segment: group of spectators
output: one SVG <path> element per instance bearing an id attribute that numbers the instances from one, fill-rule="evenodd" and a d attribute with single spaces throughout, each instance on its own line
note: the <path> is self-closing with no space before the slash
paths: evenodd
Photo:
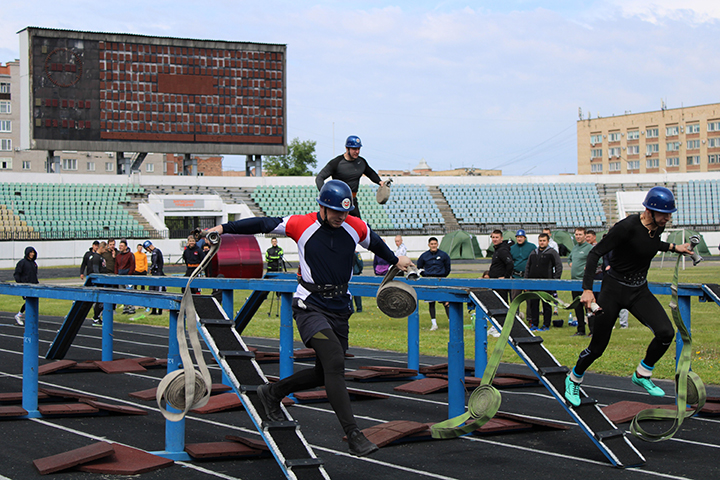
<path id="1" fill-rule="evenodd" d="M 137 244 L 134 252 L 130 249 L 127 240 L 120 240 L 117 249 L 113 238 L 106 241 L 94 241 L 83 257 L 80 269 L 80 278 L 84 280 L 87 275 L 94 274 L 145 275 L 164 276 L 164 259 L 161 250 L 157 248 L 148 240 L 141 244 Z M 100 316 L 104 306 L 100 303 L 94 305 L 93 325 L 102 326 L 102 320 Z M 123 305 L 123 314 L 132 314 L 136 312 L 133 305 Z M 162 314 L 162 310 L 153 308 L 149 314 L 158 315 Z M 158 290 L 160 287 L 150 287 L 149 290 Z M 150 253 L 150 262 L 148 262 L 147 253 Z M 144 290 L 144 286 L 139 287 Z"/>

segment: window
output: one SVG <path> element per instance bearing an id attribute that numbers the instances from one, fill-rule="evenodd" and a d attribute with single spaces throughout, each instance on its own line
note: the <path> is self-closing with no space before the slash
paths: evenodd
<path id="1" fill-rule="evenodd" d="M 627 140 L 638 140 L 639 138 L 639 130 L 634 130 L 632 131 L 628 131 L 627 134 Z"/>
<path id="2" fill-rule="evenodd" d="M 608 136 L 608 141 L 611 142 L 617 142 L 621 140 L 621 136 L 620 132 L 613 132 L 615 133 L 610 133 Z"/>
<path id="3" fill-rule="evenodd" d="M 0 113 L 10 114 L 11 112 L 11 103 L 10 101 L 0 100 Z"/>
<path id="4" fill-rule="evenodd" d="M 592 164 L 591 167 L 591 173 L 602 173 L 602 164 L 598 163 L 599 164 Z"/>
<path id="5" fill-rule="evenodd" d="M 679 151 L 680 145 L 682 143 L 678 142 L 667 142 L 666 145 L 666 151 Z"/>
<path id="6" fill-rule="evenodd" d="M 10 83 L 6 83 L 2 82 L 1 84 L 0 82 L 0 93 L 10 93 Z"/>
<path id="7" fill-rule="evenodd" d="M 602 156 L 602 149 L 591 149 L 591 159 L 596 158 L 601 158 Z M 177 169 L 177 164 L 175 164 L 176 166 L 176 171 Z"/>
<path id="8" fill-rule="evenodd" d="M 603 139 L 601 134 L 597 134 L 599 135 L 591 135 L 591 141 L 590 139 L 591 145 L 599 144 L 602 144 Z"/>
<path id="9" fill-rule="evenodd" d="M 666 160 L 666 166 L 671 167 L 678 167 L 679 165 L 679 157 L 668 157 Z"/>
<path id="10" fill-rule="evenodd" d="M 630 155 L 638 155 L 639 153 L 639 145 L 632 145 L 627 147 L 627 154 Z"/>
<path id="11" fill-rule="evenodd" d="M 25 170 L 31 170 L 31 161 L 23 161 L 22 164 L 22 169 Z"/>
<path id="12" fill-rule="evenodd" d="M 609 172 L 620 171 L 621 169 L 621 162 L 617 161 L 619 162 L 611 162 L 610 161 L 608 170 Z"/>
<path id="13" fill-rule="evenodd" d="M 720 121 L 716 121 L 718 122 L 708 122 L 708 132 L 720 131 Z M 0 113 L 2 113 L 1 106 L 1 101 L 0 104 Z"/>
<path id="14" fill-rule="evenodd" d="M 659 135 L 659 129 L 657 128 L 648 128 L 646 132 L 646 138 L 657 138 Z"/>
<path id="15" fill-rule="evenodd" d="M 87 171 L 93 171 L 93 173 L 96 169 L 96 167 L 95 162 L 90 162 L 92 161 L 88 162 L 87 163 Z"/>
<path id="16" fill-rule="evenodd" d="M 619 147 L 608 148 L 608 157 L 620 157 L 621 152 L 621 148 Z"/>
<path id="17" fill-rule="evenodd" d="M 659 159 L 655 158 L 656 159 L 650 159 L 646 160 L 646 168 L 650 169 L 655 168 L 659 168 Z"/>
<path id="18" fill-rule="evenodd" d="M 105 165 L 105 171 L 110 172 L 114 171 L 114 163 L 112 162 L 106 162 Z"/>
<path id="19" fill-rule="evenodd" d="M 63 158 L 62 161 L 62 170 L 77 170 L 77 159 L 67 158 Z"/>
<path id="20" fill-rule="evenodd" d="M 12 168 L 12 158 L 0 158 L 0 170 L 11 170 Z"/>
<path id="21" fill-rule="evenodd" d="M 147 163 L 149 164 L 146 164 L 146 172 L 150 173 L 154 172 L 154 167 L 155 165 L 151 163 Z"/>
<path id="22" fill-rule="evenodd" d="M 176 162 L 173 163 L 174 169 L 174 173 L 177 174 L 178 174 L 178 163 Z"/>
<path id="23" fill-rule="evenodd" d="M 686 125 L 686 133 L 689 134 L 695 134 L 700 133 L 700 126 L 701 125 L 697 124 Z"/>
<path id="24" fill-rule="evenodd" d="M 708 163 L 711 164 L 720 164 L 720 154 L 712 154 L 708 156 Z"/>
<path id="25" fill-rule="evenodd" d="M 12 151 L 12 140 L 10 139 L 0 139 L 0 151 Z"/>
<path id="26" fill-rule="evenodd" d="M 720 137 L 717 137 L 713 138 L 709 138 L 708 141 L 708 147 L 711 148 L 715 148 L 720 147 Z"/>
<path id="27" fill-rule="evenodd" d="M 700 163 L 700 156 L 698 155 L 696 156 L 687 156 L 687 165 L 699 165 Z"/>
<path id="28" fill-rule="evenodd" d="M 659 144 L 646 144 L 646 153 L 647 155 L 651 155 L 654 153 L 658 153 L 659 151 Z"/>
<path id="29" fill-rule="evenodd" d="M 640 160 L 635 160 L 633 161 L 628 161 L 627 163 L 627 167 L 628 171 L 640 170 L 639 169 Z"/>
<path id="30" fill-rule="evenodd" d="M 668 126 L 670 127 L 666 127 L 666 136 L 677 136 L 679 133 L 679 127 L 677 126 Z"/>
<path id="31" fill-rule="evenodd" d="M 0 120 L 0 132 L 7 133 L 11 133 L 12 131 L 11 121 L 9 120 Z"/>
<path id="32" fill-rule="evenodd" d="M 700 147 L 700 140 L 688 140 L 687 143 L 687 148 L 688 150 L 699 149 Z"/>

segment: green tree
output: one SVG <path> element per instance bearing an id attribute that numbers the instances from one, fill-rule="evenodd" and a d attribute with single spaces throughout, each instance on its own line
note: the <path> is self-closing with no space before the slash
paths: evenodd
<path id="1" fill-rule="evenodd" d="M 311 140 L 301 141 L 295 137 L 288 146 L 288 154 L 281 156 L 272 156 L 267 158 L 264 163 L 264 168 L 269 175 L 278 176 L 311 176 L 313 174 L 309 167 L 315 167 L 317 163 L 315 152 L 316 142 Z"/>

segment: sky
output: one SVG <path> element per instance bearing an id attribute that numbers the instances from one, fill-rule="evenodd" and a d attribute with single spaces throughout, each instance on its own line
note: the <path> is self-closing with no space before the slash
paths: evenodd
<path id="1" fill-rule="evenodd" d="M 243 0 L 90 2 L 85 1 L 18 0 L 4 3 L 0 45 L 0 63 L 20 58 L 18 31 L 28 26 L 174 37 L 287 44 L 287 93 L 288 139 L 315 140 L 319 170 L 333 157 L 343 152 L 347 135 L 359 135 L 363 143 L 361 153 L 376 170 L 411 170 L 423 159 L 435 170 L 465 167 L 502 170 L 504 175 L 551 175 L 577 172 L 577 125 L 580 109 L 584 118 L 659 110 L 663 100 L 669 109 L 718 102 L 720 61 L 714 44 L 720 33 L 720 2 L 713 0 L 594 0 L 413 1 L 247 1 Z M 244 157 L 225 157 L 224 169 L 244 170 Z"/>

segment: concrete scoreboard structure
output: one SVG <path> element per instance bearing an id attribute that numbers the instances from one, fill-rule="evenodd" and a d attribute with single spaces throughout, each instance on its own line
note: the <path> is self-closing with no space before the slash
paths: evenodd
<path id="1" fill-rule="evenodd" d="M 21 53 L 27 61 L 21 63 L 21 121 L 23 128 L 21 147 L 26 149 L 211 154 L 279 155 L 287 152 L 286 91 L 286 45 L 187 39 L 48 29 L 29 27 L 19 32 Z"/>

